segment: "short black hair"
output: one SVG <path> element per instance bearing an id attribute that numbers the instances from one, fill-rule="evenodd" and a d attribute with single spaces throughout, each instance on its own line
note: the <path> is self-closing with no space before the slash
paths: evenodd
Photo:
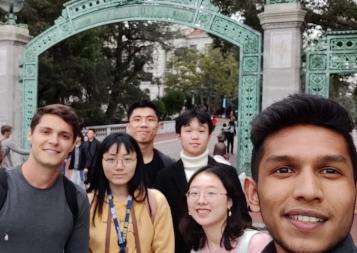
<path id="1" fill-rule="evenodd" d="M 94 128 L 93 128 L 89 128 L 88 127 L 87 132 L 90 131 L 92 131 L 95 135 L 96 131 Z"/>
<path id="2" fill-rule="evenodd" d="M 249 214 L 247 204 L 244 193 L 241 186 L 237 172 L 233 167 L 218 163 L 218 164 L 211 166 L 209 165 L 202 168 L 195 172 L 188 182 L 185 190 L 186 194 L 188 192 L 192 182 L 199 174 L 204 173 L 212 174 L 220 179 L 227 193 L 227 197 L 232 200 L 232 207 L 230 208 L 231 216 L 227 215 L 227 219 L 224 227 L 220 244 L 227 250 L 233 249 L 233 241 L 241 236 L 246 228 L 252 228 L 252 220 Z M 183 216 L 179 225 L 179 229 L 187 245 L 197 251 L 199 249 L 203 248 L 207 240 L 207 238 L 202 228 L 188 213 L 188 208 L 186 198 L 183 204 Z"/>
<path id="3" fill-rule="evenodd" d="M 1 133 L 3 136 L 6 132 L 10 132 L 12 130 L 12 126 L 8 125 L 4 125 L 2 126 L 1 127 Z"/>
<path id="4" fill-rule="evenodd" d="M 356 150 L 351 133 L 353 129 L 354 125 L 351 115 L 342 106 L 330 99 L 315 95 L 303 94 L 295 94 L 272 104 L 256 116 L 251 125 L 251 139 L 253 146 L 251 161 L 251 172 L 254 179 L 258 182 L 258 170 L 261 159 L 263 155 L 263 146 L 266 139 L 273 134 L 282 129 L 296 125 L 313 125 L 330 129 L 343 137 L 346 143 L 348 152 L 352 161 L 355 183 L 357 178 L 357 155 Z"/>
<path id="5" fill-rule="evenodd" d="M 142 100 L 135 102 L 131 105 L 130 106 L 127 112 L 128 121 L 130 117 L 135 109 L 140 108 L 151 108 L 155 113 L 158 119 L 160 119 L 160 113 L 156 105 L 152 102 L 148 100 Z"/>
<path id="6" fill-rule="evenodd" d="M 214 129 L 214 127 L 211 119 L 208 113 L 207 113 L 203 111 L 194 109 L 190 109 L 185 111 L 176 118 L 175 123 L 175 129 L 177 134 L 181 134 L 181 127 L 186 126 L 195 118 L 202 124 L 208 124 L 209 130 L 209 134 L 211 134 Z"/>

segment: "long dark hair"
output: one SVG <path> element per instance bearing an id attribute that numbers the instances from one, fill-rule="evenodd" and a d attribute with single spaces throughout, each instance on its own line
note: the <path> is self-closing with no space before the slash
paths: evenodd
<path id="1" fill-rule="evenodd" d="M 103 209 L 104 200 L 107 192 L 109 188 L 109 182 L 104 173 L 102 164 L 103 154 L 107 152 L 110 148 L 112 146 L 116 144 L 117 146 L 117 153 L 121 145 L 125 148 L 128 153 L 135 153 L 136 155 L 137 162 L 134 175 L 128 182 L 128 191 L 135 201 L 140 202 L 144 201 L 147 197 L 147 190 L 146 183 L 144 179 L 143 163 L 143 159 L 141 151 L 136 141 L 129 135 L 125 133 L 112 133 L 105 138 L 101 144 L 97 155 L 94 163 L 92 176 L 90 180 L 90 185 L 87 192 L 93 192 L 93 199 L 91 202 L 91 206 L 94 205 L 94 210 L 92 218 L 93 225 L 97 211 L 100 217 L 101 217 Z"/>
<path id="2" fill-rule="evenodd" d="M 212 166 L 205 166 L 193 174 L 188 183 L 186 188 L 186 192 L 188 191 L 193 180 L 201 173 L 209 173 L 217 176 L 222 183 L 227 192 L 227 197 L 232 200 L 231 215 L 227 217 L 225 226 L 220 243 L 227 250 L 233 249 L 232 243 L 244 233 L 244 229 L 248 228 L 252 228 L 252 220 L 249 214 L 247 204 L 245 198 L 237 173 L 233 167 L 220 164 Z M 184 213 L 179 226 L 179 229 L 187 245 L 195 250 L 203 248 L 206 243 L 207 239 L 202 227 L 188 214 L 188 210 L 187 201 L 185 201 L 183 211 Z"/>

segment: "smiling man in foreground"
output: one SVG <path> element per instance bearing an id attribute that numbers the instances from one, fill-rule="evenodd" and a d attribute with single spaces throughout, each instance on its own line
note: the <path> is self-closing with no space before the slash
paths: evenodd
<path id="1" fill-rule="evenodd" d="M 273 104 L 260 113 L 252 123 L 251 139 L 253 144 L 251 171 L 254 180 L 245 180 L 245 188 L 251 210 L 255 212 L 260 211 L 264 222 L 274 240 L 264 249 L 263 253 L 275 252 L 280 253 L 292 252 L 297 253 L 307 252 L 311 253 L 324 252 L 342 253 L 357 252 L 356 248 L 349 233 L 353 222 L 356 194 L 357 153 L 351 135 L 353 127 L 353 122 L 347 111 L 339 105 L 331 100 L 311 95 L 302 94 L 291 96 Z"/>
<path id="2" fill-rule="evenodd" d="M 0 253 L 37 253 L 41 252 L 56 253 L 88 253 L 89 227 L 89 203 L 85 192 L 78 186 L 73 184 L 60 173 L 62 164 L 74 147 L 75 141 L 80 132 L 79 119 L 71 107 L 59 104 L 44 106 L 38 110 L 32 119 L 28 138 L 31 148 L 28 160 L 21 166 L 9 169 L 5 174 L 0 175 Z"/>

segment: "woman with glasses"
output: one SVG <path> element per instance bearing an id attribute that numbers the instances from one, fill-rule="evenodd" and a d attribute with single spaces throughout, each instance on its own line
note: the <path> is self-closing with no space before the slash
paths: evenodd
<path id="1" fill-rule="evenodd" d="M 252 229 L 252 221 L 250 217 L 246 215 L 248 212 L 245 197 L 237 187 L 241 187 L 237 173 L 230 167 L 223 165 L 217 165 L 203 167 L 194 174 L 189 181 L 187 187 L 186 200 L 184 209 L 185 213 L 179 228 L 182 233 L 187 244 L 194 250 L 200 253 L 221 253 L 225 252 L 248 253 L 260 253 L 265 246 L 271 239 L 267 233 Z"/>
<path id="2" fill-rule="evenodd" d="M 165 197 L 159 191 L 147 188 L 143 178 L 143 158 L 139 147 L 135 140 L 127 134 L 123 133 L 113 133 L 106 137 L 100 146 L 98 154 L 95 163 L 93 176 L 88 190 L 91 207 L 90 234 L 90 252 L 97 253 L 170 253 L 174 251 L 174 237 L 170 209 Z"/>

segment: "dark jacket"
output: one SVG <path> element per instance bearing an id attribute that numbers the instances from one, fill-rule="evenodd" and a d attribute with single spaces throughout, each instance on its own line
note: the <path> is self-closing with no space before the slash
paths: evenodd
<path id="1" fill-rule="evenodd" d="M 357 253 L 357 248 L 356 248 L 350 235 L 349 234 L 346 238 L 332 249 L 328 251 L 325 252 L 327 253 Z M 276 253 L 276 249 L 275 246 L 274 241 L 271 241 L 264 249 L 262 252 L 263 253 Z"/>
<path id="2" fill-rule="evenodd" d="M 85 163 L 86 161 L 84 152 L 83 148 L 84 144 L 81 144 L 79 147 L 79 159 L 78 170 L 83 170 L 85 167 Z M 76 154 L 75 151 L 76 147 L 75 146 L 72 152 L 71 151 L 70 159 L 70 163 L 69 168 L 70 170 L 74 169 L 74 162 L 76 158 Z"/>
<path id="3" fill-rule="evenodd" d="M 185 196 L 185 192 L 187 184 L 183 163 L 181 159 L 169 167 L 159 172 L 155 186 L 159 190 L 164 194 L 170 206 L 173 220 L 175 236 L 175 253 L 189 253 L 190 249 L 186 246 L 182 236 L 178 231 L 178 227 L 181 216 L 182 218 L 184 201 L 186 201 Z M 213 165 L 218 164 L 210 155 L 208 161 L 208 165 Z M 231 168 L 232 170 L 236 170 L 231 166 L 222 164 L 222 166 L 226 166 Z M 242 191 L 243 197 L 244 195 L 242 188 L 240 187 Z"/>
<path id="4" fill-rule="evenodd" d="M 157 153 L 158 153 L 160 158 L 164 165 L 163 169 L 164 168 L 166 168 L 170 166 L 174 163 L 176 162 L 172 159 L 172 158 L 168 156 L 156 149 L 155 149 Z"/>
<path id="5" fill-rule="evenodd" d="M 98 140 L 94 139 L 90 145 L 90 142 L 88 141 L 84 142 L 83 147 L 83 152 L 85 160 L 85 169 L 86 167 L 89 171 L 91 169 L 94 162 L 95 158 L 98 153 L 100 143 Z"/>

